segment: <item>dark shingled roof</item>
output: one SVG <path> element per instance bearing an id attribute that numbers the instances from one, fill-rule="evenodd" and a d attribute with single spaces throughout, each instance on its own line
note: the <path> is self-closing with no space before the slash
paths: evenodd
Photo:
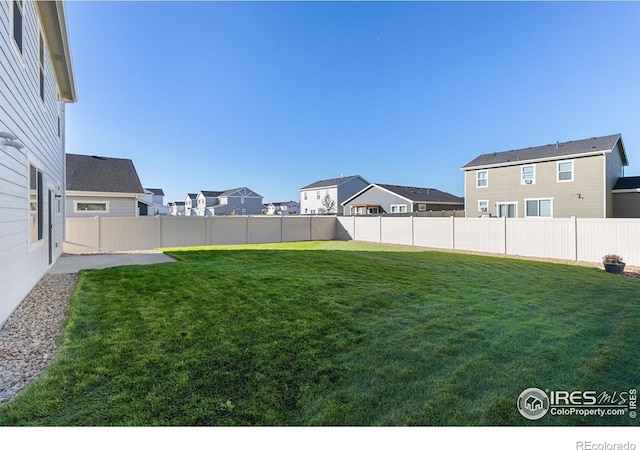
<path id="1" fill-rule="evenodd" d="M 66 190 L 71 191 L 81 191 L 127 193 L 144 194 L 144 191 L 133 163 L 130 159 L 125 159 L 83 155 L 66 154 Z"/>
<path id="2" fill-rule="evenodd" d="M 150 192 L 154 195 L 163 196 L 165 195 L 162 189 L 158 188 L 145 188 L 146 190 Z"/>
<path id="3" fill-rule="evenodd" d="M 411 201 L 415 202 L 438 203 L 455 203 L 464 204 L 464 199 L 439 190 L 438 189 L 402 186 L 382 184 L 374 184 L 380 187 L 386 189 Z"/>
<path id="4" fill-rule="evenodd" d="M 550 159 L 558 159 L 558 158 L 612 150 L 621 137 L 620 133 L 614 135 L 580 140 L 535 147 L 485 154 L 479 156 L 464 166 L 463 169 L 493 166 L 520 164 L 528 161 Z M 623 150 L 622 158 L 624 165 L 627 165 L 627 160 Z"/>
<path id="5" fill-rule="evenodd" d="M 329 179 L 325 180 L 321 180 L 304 187 L 300 190 L 328 187 L 337 186 L 356 178 L 361 178 L 365 183 L 369 183 L 358 175 L 353 175 L 355 176 L 351 176 Z"/>
<path id="6" fill-rule="evenodd" d="M 203 190 L 199 192 L 202 193 L 204 197 L 209 198 L 216 198 L 220 196 L 223 192 L 224 191 L 213 191 Z"/>
<path id="7" fill-rule="evenodd" d="M 613 188 L 613 190 L 640 189 L 640 176 L 634 176 L 632 177 L 623 177 L 619 178 Z"/>

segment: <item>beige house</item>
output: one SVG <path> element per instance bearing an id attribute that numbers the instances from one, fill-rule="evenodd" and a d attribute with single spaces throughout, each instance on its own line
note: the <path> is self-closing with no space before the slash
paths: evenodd
<path id="1" fill-rule="evenodd" d="M 635 217 L 640 202 L 640 192 L 636 200 L 625 197 L 624 202 L 614 207 L 615 198 L 623 199 L 620 193 L 614 194 L 614 187 L 623 178 L 623 168 L 628 162 L 621 134 L 607 136 L 480 155 L 460 169 L 465 173 L 465 217 L 553 217 L 558 218 L 575 217 L 590 218 Z"/>

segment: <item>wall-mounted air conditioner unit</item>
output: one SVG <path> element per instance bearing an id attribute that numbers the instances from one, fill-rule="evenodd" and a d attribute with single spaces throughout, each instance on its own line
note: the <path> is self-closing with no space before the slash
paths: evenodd
<path id="1" fill-rule="evenodd" d="M 523 181 L 526 183 L 524 184 L 532 184 L 533 182 L 533 180 L 531 179 L 527 179 Z"/>
<path id="2" fill-rule="evenodd" d="M 480 209 L 482 212 L 485 212 L 489 209 L 485 207 L 484 207 Z"/>

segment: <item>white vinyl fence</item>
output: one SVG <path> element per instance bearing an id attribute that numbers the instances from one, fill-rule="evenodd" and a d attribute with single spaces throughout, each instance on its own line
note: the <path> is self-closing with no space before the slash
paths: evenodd
<path id="1" fill-rule="evenodd" d="M 154 217 L 116 218 L 66 218 L 66 236 L 64 249 L 65 253 L 89 253 L 107 251 L 151 250 L 156 248 L 198 246 L 224 244 L 241 244 L 339 239 L 364 241 L 441 249 L 469 250 L 489 253 L 597 262 L 606 254 L 613 253 L 620 254 L 629 265 L 640 265 L 640 219 L 585 219 L 577 218 L 555 219 L 516 219 L 440 217 L 295 216 L 272 217 L 262 216 L 238 216 L 190 217 L 158 216 Z"/>
<path id="2" fill-rule="evenodd" d="M 336 239 L 365 241 L 445 249 L 465 250 L 501 254 L 597 262 L 606 254 L 614 253 L 623 256 L 625 262 L 632 265 L 640 265 L 640 219 L 592 219 L 570 218 L 531 219 L 405 217 L 352 217 L 337 217 Z"/>
<path id="3" fill-rule="evenodd" d="M 323 240 L 332 240 L 335 235 L 336 220 L 334 216 L 297 216 L 293 217 L 239 216 L 188 217 L 165 216 L 145 217 L 96 217 L 87 218 L 67 218 L 64 252 L 73 254 L 112 251 L 152 250 L 156 248 L 198 246 L 225 244 L 239 244 Z"/>

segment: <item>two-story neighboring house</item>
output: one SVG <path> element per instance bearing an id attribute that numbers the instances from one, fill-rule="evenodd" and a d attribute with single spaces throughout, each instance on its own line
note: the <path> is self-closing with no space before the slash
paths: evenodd
<path id="1" fill-rule="evenodd" d="M 144 188 L 144 197 L 138 201 L 139 211 L 140 215 L 142 216 L 169 215 L 169 207 L 163 204 L 164 202 L 164 191 L 160 188 Z"/>
<path id="2" fill-rule="evenodd" d="M 184 215 L 187 216 L 194 216 L 198 214 L 196 214 L 197 204 L 197 198 L 198 194 L 190 193 L 188 193 L 185 198 L 184 207 Z"/>
<path id="3" fill-rule="evenodd" d="M 343 213 L 345 215 L 399 214 L 404 213 L 421 213 L 463 210 L 464 206 L 464 199 L 437 189 L 372 183 L 364 189 L 342 203 Z"/>
<path id="4" fill-rule="evenodd" d="M 169 202 L 168 204 L 169 210 L 169 215 L 176 216 L 184 216 L 185 214 L 185 202 L 177 201 L 173 202 Z"/>
<path id="5" fill-rule="evenodd" d="M 196 195 L 196 199 L 195 216 L 205 216 L 212 215 L 211 213 L 207 214 L 207 211 L 216 206 L 220 204 L 219 196 L 225 191 L 214 191 L 202 190 Z"/>
<path id="6" fill-rule="evenodd" d="M 479 217 L 483 216 L 531 218 L 536 217 L 557 217 L 605 218 L 614 217 L 614 186 L 623 173 L 623 169 L 628 163 L 621 135 L 613 135 L 480 155 L 461 168 L 465 177 L 465 217 Z"/>
<path id="7" fill-rule="evenodd" d="M 296 215 L 300 214 L 300 208 L 298 202 L 292 201 L 285 202 L 272 202 L 266 205 L 266 215 L 284 215 L 282 216 L 291 215 Z"/>
<path id="8" fill-rule="evenodd" d="M 201 191 L 196 195 L 191 207 L 192 212 L 191 215 L 204 216 L 227 215 L 260 215 L 262 210 L 262 203 L 263 197 L 245 186 L 224 191 Z"/>
<path id="9" fill-rule="evenodd" d="M 144 198 L 145 193 L 132 160 L 128 159 L 86 155 L 66 154 L 67 171 L 66 178 L 67 183 L 66 196 L 66 217 L 89 217 L 98 216 L 121 217 L 135 217 L 140 215 L 140 200 Z"/>
<path id="10" fill-rule="evenodd" d="M 65 134 L 65 104 L 77 101 L 63 2 L 57 1 L 0 1 L 0 283 L 2 290 L 0 297 L 0 327 L 61 254 L 64 236 Z"/>
<path id="11" fill-rule="evenodd" d="M 337 214 L 341 204 L 346 200 L 370 184 L 367 180 L 358 175 L 343 177 L 318 181 L 300 189 L 300 210 L 301 214 Z M 334 204 L 332 210 L 327 211 L 326 205 L 330 202 Z"/>

